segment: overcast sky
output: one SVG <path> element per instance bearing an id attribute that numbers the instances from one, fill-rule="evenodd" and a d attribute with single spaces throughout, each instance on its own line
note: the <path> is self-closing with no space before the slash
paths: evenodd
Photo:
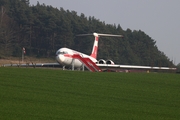
<path id="1" fill-rule="evenodd" d="M 30 4 L 36 5 L 38 1 L 39 1 L 40 4 L 45 3 L 45 5 L 50 5 L 54 7 L 60 8 L 61 7 L 66 10 L 75 11 L 80 15 L 82 12 L 86 16 L 93 16 L 101 21 L 105 21 L 106 24 L 113 24 L 115 23 L 116 25 L 120 24 L 125 31 L 128 27 L 132 30 L 141 30 L 143 31 L 153 39 L 156 41 L 156 44 L 159 50 L 163 52 L 168 56 L 170 60 L 173 60 L 175 64 L 176 64 L 180 63 L 180 37 L 179 39 L 180 31 L 180 0 L 36 0 L 30 0 Z"/>

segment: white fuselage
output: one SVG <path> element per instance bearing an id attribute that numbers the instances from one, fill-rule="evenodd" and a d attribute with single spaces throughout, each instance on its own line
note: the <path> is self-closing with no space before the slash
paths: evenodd
<path id="1" fill-rule="evenodd" d="M 64 66 L 72 66 L 73 63 L 74 67 L 78 68 L 82 67 L 83 63 L 82 65 L 82 62 L 77 59 L 72 58 L 72 55 L 77 54 L 78 54 L 82 57 L 88 58 L 92 60 L 92 61 L 96 63 L 97 61 L 96 59 L 90 56 L 74 50 L 67 48 L 63 48 L 59 49 L 56 53 L 56 59 L 58 63 Z"/>
<path id="2" fill-rule="evenodd" d="M 76 59 L 73 58 L 73 55 L 78 54 L 82 57 L 87 58 L 89 58 L 92 62 L 97 63 L 97 59 L 96 61 L 97 56 L 98 46 L 98 42 L 99 36 L 103 36 L 118 37 L 124 37 L 121 35 L 117 35 L 107 34 L 93 33 L 94 34 L 90 34 L 91 35 L 94 35 L 95 38 L 94 41 L 92 52 L 90 56 L 80 52 L 67 48 L 63 48 L 59 49 L 56 53 L 56 58 L 57 62 L 64 66 L 73 66 L 77 68 L 83 67 L 81 66 L 83 65 L 82 62 L 80 60 Z M 84 36 L 88 35 L 90 35 L 89 34 L 81 34 L 82 36 L 86 35 Z"/>

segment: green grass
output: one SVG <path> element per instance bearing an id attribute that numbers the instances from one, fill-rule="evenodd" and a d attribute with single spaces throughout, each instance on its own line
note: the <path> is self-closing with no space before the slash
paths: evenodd
<path id="1" fill-rule="evenodd" d="M 61 120 L 83 120 L 87 119 L 92 120 L 108 119 L 127 120 L 180 120 L 180 74 L 152 73 L 149 74 L 145 73 L 99 73 L 71 71 L 67 71 L 44 69 L 22 68 L 0 68 L 0 120 L 6 120 L 10 119 L 17 120 L 47 120 L 54 119 Z"/>

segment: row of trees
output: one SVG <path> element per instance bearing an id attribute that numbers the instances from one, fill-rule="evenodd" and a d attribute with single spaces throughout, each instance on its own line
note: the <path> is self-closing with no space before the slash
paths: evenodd
<path id="1" fill-rule="evenodd" d="M 50 57 L 54 57 L 56 50 L 62 47 L 67 47 L 75 49 L 79 51 L 83 51 L 88 54 L 90 54 L 94 40 L 93 36 L 87 37 L 77 37 L 76 34 L 91 33 L 96 32 L 101 33 L 122 34 L 125 39 L 101 37 L 99 43 L 99 47 L 98 58 L 111 59 L 116 63 L 123 64 L 128 64 L 162 66 L 172 66 L 173 64 L 163 52 L 159 51 L 154 40 L 150 37 L 140 30 L 136 30 L 132 31 L 131 29 L 123 30 L 119 24 L 117 25 L 107 24 L 91 16 L 87 18 L 83 13 L 78 16 L 77 12 L 73 11 L 65 10 L 62 8 L 54 8 L 51 6 L 46 6 L 45 4 L 41 4 L 37 3 L 34 7 L 29 4 L 29 0 L 1 0 L 0 3 L 0 57 L 15 56 L 17 57 L 20 56 L 22 47 L 25 47 L 28 56 Z"/>

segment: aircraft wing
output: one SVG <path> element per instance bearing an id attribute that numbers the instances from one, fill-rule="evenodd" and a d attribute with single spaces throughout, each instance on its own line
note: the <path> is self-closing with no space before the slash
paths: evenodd
<path id="1" fill-rule="evenodd" d="M 129 69 L 133 70 L 131 69 L 147 70 L 176 70 L 176 68 L 166 67 L 157 67 L 147 66 L 143 66 L 129 65 L 118 65 L 114 64 L 116 65 L 108 64 L 96 64 L 97 66 L 103 70 L 117 70 L 124 69 L 131 70 Z"/>
<path id="2" fill-rule="evenodd" d="M 150 70 L 166 70 L 175 71 L 176 69 L 177 68 L 165 67 L 160 67 L 144 66 L 128 65 L 118 65 L 114 64 L 116 65 L 108 64 L 95 64 L 104 71 L 107 70 L 117 71 L 120 70 L 118 71 L 132 70 L 130 71 L 135 70 L 141 70 L 145 71 Z M 19 64 L 4 64 L 0 66 L 3 67 L 12 67 L 10 66 L 15 67 L 61 67 L 63 66 L 58 63 L 27 63 L 21 64 L 21 63 Z"/>

